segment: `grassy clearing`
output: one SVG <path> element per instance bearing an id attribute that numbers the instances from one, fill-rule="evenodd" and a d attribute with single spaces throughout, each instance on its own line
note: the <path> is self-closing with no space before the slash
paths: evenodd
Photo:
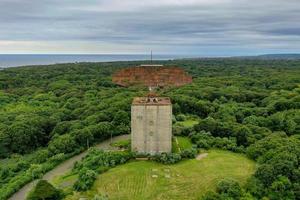
<path id="1" fill-rule="evenodd" d="M 199 122 L 197 121 L 199 120 L 193 119 L 188 119 L 188 120 L 176 122 L 178 123 L 175 123 L 184 127 L 192 127 Z"/>
<path id="2" fill-rule="evenodd" d="M 117 142 L 115 142 L 109 145 L 111 145 L 111 146 L 125 149 L 129 149 L 131 144 L 131 143 L 130 139 L 126 140 L 122 140 Z"/>
<path id="3" fill-rule="evenodd" d="M 192 144 L 189 138 L 187 137 L 176 137 L 178 141 L 180 149 L 182 150 L 191 148 L 192 146 Z"/>
<path id="4" fill-rule="evenodd" d="M 214 190 L 217 182 L 224 178 L 232 178 L 244 184 L 246 180 L 254 171 L 255 167 L 255 163 L 247 158 L 243 155 L 219 150 L 210 150 L 207 157 L 200 160 L 186 160 L 174 165 L 163 165 L 158 163 L 147 161 L 134 161 L 114 168 L 103 174 L 99 175 L 92 189 L 83 193 L 75 193 L 71 196 L 69 196 L 65 199 L 74 200 L 83 197 L 93 198 L 97 194 L 107 194 L 111 200 L 115 200 L 120 199 L 124 200 L 128 199 L 132 200 L 147 199 L 152 200 L 181 199 L 197 199 L 210 190 Z"/>
<path id="5" fill-rule="evenodd" d="M 179 151 L 179 147 L 181 150 L 181 151 L 185 149 L 188 149 L 192 147 L 192 144 L 189 138 L 187 137 L 183 137 L 178 136 L 174 137 L 174 138 L 172 142 L 172 150 L 174 153 L 178 153 Z M 177 145 L 175 138 L 177 139 L 179 145 Z"/>

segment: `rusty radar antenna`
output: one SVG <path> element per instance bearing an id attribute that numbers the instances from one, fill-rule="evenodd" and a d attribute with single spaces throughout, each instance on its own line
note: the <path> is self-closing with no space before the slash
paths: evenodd
<path id="1" fill-rule="evenodd" d="M 116 84 L 125 87 L 136 85 L 148 86 L 151 93 L 155 88 L 159 87 L 174 86 L 178 87 L 192 82 L 192 77 L 186 73 L 183 69 L 175 66 L 166 67 L 162 65 L 157 65 L 152 64 L 148 65 L 143 65 L 122 69 L 113 74 L 112 81 Z"/>

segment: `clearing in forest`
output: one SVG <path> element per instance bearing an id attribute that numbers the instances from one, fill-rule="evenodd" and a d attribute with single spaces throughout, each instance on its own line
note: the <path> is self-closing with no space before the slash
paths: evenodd
<path id="1" fill-rule="evenodd" d="M 149 161 L 135 161 L 122 165 L 116 167 L 103 174 L 99 175 L 92 189 L 86 192 L 80 193 L 76 193 L 72 196 L 68 196 L 67 199 L 78 199 L 83 196 L 91 199 L 97 194 L 107 194 L 110 200 L 119 199 L 129 200 L 148 199 L 197 199 L 210 190 L 214 190 L 217 182 L 224 178 L 228 178 L 235 179 L 243 185 L 247 179 L 255 171 L 255 163 L 247 158 L 243 155 L 221 150 L 211 150 L 206 157 L 200 160 L 193 159 L 183 161 L 173 165 L 165 165 Z"/>

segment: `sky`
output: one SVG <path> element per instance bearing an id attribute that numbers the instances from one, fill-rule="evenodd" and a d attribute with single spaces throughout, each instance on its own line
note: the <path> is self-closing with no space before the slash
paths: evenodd
<path id="1" fill-rule="evenodd" d="M 175 54 L 205 56 L 219 56 L 252 55 L 271 53 L 300 53 L 300 0 L 0 0 L 0 54 L 130 54 L 142 54 L 147 53 L 151 50 L 158 54 Z"/>

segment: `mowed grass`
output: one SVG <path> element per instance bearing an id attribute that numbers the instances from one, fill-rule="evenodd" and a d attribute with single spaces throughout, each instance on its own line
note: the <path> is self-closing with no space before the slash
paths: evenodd
<path id="1" fill-rule="evenodd" d="M 176 136 L 173 138 L 172 145 L 172 151 L 175 153 L 179 153 L 179 147 L 182 152 L 184 149 L 188 149 L 192 147 L 192 144 L 189 138 L 187 137 Z M 177 138 L 178 144 L 177 146 L 176 140 Z"/>
<path id="2" fill-rule="evenodd" d="M 96 181 L 91 190 L 81 193 L 75 193 L 71 196 L 69 196 L 65 199 L 78 199 L 81 197 L 93 198 L 97 194 L 107 194 L 110 200 L 134 200 L 147 199 L 156 200 L 179 199 L 197 199 L 210 190 L 214 190 L 218 182 L 225 178 L 229 178 L 234 179 L 244 184 L 246 180 L 255 171 L 255 163 L 247 158 L 243 155 L 219 150 L 208 151 L 208 156 L 200 160 L 186 160 L 174 165 L 164 165 L 149 161 L 134 161 L 114 168 L 105 173 L 98 176 Z"/>
<path id="3" fill-rule="evenodd" d="M 181 121 L 177 122 L 178 125 L 181 125 L 185 127 L 192 127 L 198 123 L 200 121 L 193 119 L 187 119 L 189 120 Z"/>

